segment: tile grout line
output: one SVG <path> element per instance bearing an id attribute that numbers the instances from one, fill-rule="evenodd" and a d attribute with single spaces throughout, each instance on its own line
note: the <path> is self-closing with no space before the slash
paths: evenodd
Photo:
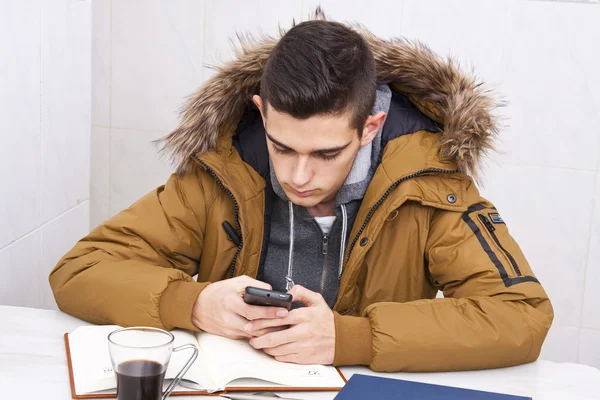
<path id="1" fill-rule="evenodd" d="M 202 84 L 203 84 L 205 80 L 205 76 L 206 48 L 206 27 L 207 1 L 209 0 L 204 0 L 203 5 L 203 24 L 202 31 L 203 29 L 202 36 L 203 41 L 202 56 L 201 72 L 202 76 Z"/>
<path id="2" fill-rule="evenodd" d="M 108 159 L 107 173 L 108 191 L 107 195 L 108 211 L 109 216 L 112 215 L 111 210 L 111 183 L 112 145 L 112 94 L 113 56 L 112 58 L 113 32 L 112 22 L 113 18 L 113 2 L 110 0 L 109 3 L 109 52 L 108 56 L 109 58 L 109 96 L 108 100 L 109 104 L 108 139 Z M 90 228 L 92 224 L 90 220 Z M 92 214 L 90 213 L 90 219 Z"/>
<path id="3" fill-rule="evenodd" d="M 588 331 L 596 332 L 600 333 L 600 328 L 596 328 L 584 327 L 582 326 L 580 330 L 581 331 L 585 330 Z"/>
<path id="4" fill-rule="evenodd" d="M 400 33 L 403 37 L 404 35 L 404 23 L 405 19 L 404 15 L 405 11 L 405 6 L 406 0 L 402 0 L 401 5 L 401 13 L 400 11 L 401 16 L 400 21 Z"/>
<path id="5" fill-rule="evenodd" d="M 38 247 L 38 278 L 39 280 L 42 270 L 43 247 L 43 238 L 44 236 L 40 230 L 39 240 Z M 37 293 L 37 295 L 38 307 L 42 305 L 43 301 L 43 297 L 42 292 L 40 289 Z M 48 276 L 49 275 L 46 275 L 46 280 Z"/>
<path id="6" fill-rule="evenodd" d="M 599 173 L 596 172 L 593 182 L 594 188 L 592 198 L 592 213 L 589 224 L 588 231 L 588 241 L 586 249 L 586 262 L 584 267 L 583 282 L 583 289 L 581 299 L 579 320 L 580 322 L 580 326 L 579 339 L 577 347 L 577 359 L 580 363 L 581 331 L 583 328 L 583 323 L 586 287 L 589 269 L 590 259 L 590 248 L 592 244 L 594 218 L 599 211 L 596 202 L 596 198 L 598 195 L 597 190 L 598 184 L 597 184 Z"/>
<path id="7" fill-rule="evenodd" d="M 39 97 L 40 104 L 39 105 L 39 121 L 40 143 L 40 152 L 38 176 L 39 181 L 38 184 L 38 188 L 39 192 L 37 208 L 38 216 L 38 223 L 42 221 L 42 202 L 41 197 L 42 193 L 42 175 L 44 160 L 44 142 L 43 119 L 43 84 L 42 80 L 43 68 L 43 50 L 42 46 L 43 42 L 42 21 L 43 12 L 42 11 L 44 2 L 40 1 L 39 8 L 39 38 L 40 44 L 39 63 L 40 67 L 39 86 L 40 90 Z"/>
<path id="8" fill-rule="evenodd" d="M 578 172 L 596 173 L 597 171 L 596 169 L 574 168 L 570 167 L 550 166 L 552 165 L 533 164 L 517 163 L 511 162 L 498 161 L 494 163 L 500 166 L 513 166 L 520 167 L 541 168 L 545 168 L 559 170 Z M 488 167 L 489 169 L 489 164 Z"/>
<path id="9" fill-rule="evenodd" d="M 42 65 L 43 54 L 42 43 L 42 38 L 43 34 L 42 29 L 43 2 L 41 0 L 39 9 L 40 15 L 39 21 L 40 33 L 40 115 L 39 113 L 40 121 L 40 164 L 39 168 L 40 168 L 38 176 L 40 180 L 40 184 L 37 186 L 40 192 L 38 208 L 39 216 L 39 220 L 41 223 L 42 215 L 42 203 L 41 198 L 42 178 L 42 174 L 44 159 L 43 155 L 44 153 L 43 139 L 44 135 L 42 122 L 43 122 L 42 116 L 43 112 L 42 107 L 43 107 L 42 102 L 43 98 L 42 91 L 43 84 L 42 83 L 42 72 L 43 74 Z M 40 231 L 38 246 L 37 250 L 38 254 L 38 270 L 42 260 L 43 246 L 43 240 L 41 232 L 42 224 L 34 229 L 34 230 L 13 241 L 0 249 L 0 251 L 23 239 L 38 230 Z M 41 296 L 38 291 L 37 295 L 38 299 L 38 306 L 41 302 Z"/>
<path id="10" fill-rule="evenodd" d="M 0 252 L 1 252 L 16 243 L 35 233 L 36 231 L 40 230 L 49 224 L 60 218 L 69 212 L 78 207 L 91 201 L 88 197 L 87 199 L 64 211 L 58 215 L 37 227 L 22 235 L 14 240 L 8 244 L 0 248 Z"/>
<path id="11" fill-rule="evenodd" d="M 122 127 L 112 126 L 108 127 L 104 126 L 97 126 L 97 127 L 113 129 L 118 130 L 122 130 L 138 132 L 159 133 L 157 134 L 166 135 L 173 131 L 171 130 L 165 130 L 151 129 L 147 129 L 131 127 Z"/>
<path id="12" fill-rule="evenodd" d="M 529 0 L 531 1 L 543 3 L 543 2 L 558 3 L 569 3 L 575 5 L 575 6 L 580 5 L 599 5 L 598 0 L 587 1 L 585 0 Z"/>

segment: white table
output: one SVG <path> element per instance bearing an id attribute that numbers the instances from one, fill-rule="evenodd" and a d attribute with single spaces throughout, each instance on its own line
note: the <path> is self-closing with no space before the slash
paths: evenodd
<path id="1" fill-rule="evenodd" d="M 0 306 L 0 391 L 2 399 L 30 399 L 67 400 L 71 398 L 63 337 L 63 333 L 73 331 L 76 327 L 88 324 L 80 320 L 57 311 L 5 306 Z M 441 373 L 407 373 L 377 374 L 363 367 L 342 367 L 344 375 L 348 377 L 355 373 L 369 374 L 444 385 L 499 392 L 532 397 L 536 400 L 549 399 L 600 399 L 600 370 L 580 364 L 539 361 L 531 364 L 510 368 L 480 371 Z M 335 393 L 318 392 L 320 393 L 297 393 L 284 395 L 301 399 L 334 399 Z M 205 396 L 178 396 L 172 398 L 182 400 L 195 400 Z"/>

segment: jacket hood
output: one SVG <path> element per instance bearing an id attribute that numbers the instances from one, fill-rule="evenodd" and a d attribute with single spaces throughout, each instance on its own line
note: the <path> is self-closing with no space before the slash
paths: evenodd
<path id="1" fill-rule="evenodd" d="M 420 111 L 440 125 L 440 158 L 455 162 L 460 170 L 477 178 L 478 169 L 483 157 L 494 148 L 494 140 L 498 132 L 498 121 L 493 112 L 500 104 L 491 96 L 491 92 L 477 81 L 473 73 L 465 74 L 451 57 L 445 59 L 435 54 L 425 44 L 400 38 L 385 40 L 377 37 L 365 28 L 357 24 L 347 25 L 360 33 L 369 45 L 375 57 L 378 84 L 387 84 L 406 94 Z M 238 35 L 240 45 L 235 49 L 237 58 L 216 68 L 217 73 L 205 82 L 187 101 L 181 109 L 181 121 L 174 131 L 162 139 L 162 152 L 168 154 L 175 165 L 178 174 L 186 174 L 192 170 L 194 163 L 191 155 L 217 149 L 219 137 L 227 133 L 231 134 L 254 94 L 258 94 L 263 68 L 279 38 L 244 36 Z M 319 6 L 310 19 L 326 20 L 325 15 Z M 280 29 L 280 38 L 286 32 Z"/>

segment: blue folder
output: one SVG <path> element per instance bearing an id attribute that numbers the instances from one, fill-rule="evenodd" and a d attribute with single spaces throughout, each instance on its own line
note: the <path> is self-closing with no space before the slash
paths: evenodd
<path id="1" fill-rule="evenodd" d="M 430 400 L 531 400 L 531 397 L 525 397 L 452 387 L 387 378 L 378 377 L 359 374 L 354 374 L 335 398 L 335 400 L 389 400 L 393 399 L 412 400 L 421 400 L 425 399 Z"/>

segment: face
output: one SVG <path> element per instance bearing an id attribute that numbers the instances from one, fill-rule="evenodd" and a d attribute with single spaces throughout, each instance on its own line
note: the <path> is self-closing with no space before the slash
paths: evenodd
<path id="1" fill-rule="evenodd" d="M 266 132 L 268 150 L 278 180 L 289 199 L 295 204 L 308 208 L 327 203 L 333 203 L 338 192 L 343 185 L 351 169 L 359 149 L 371 142 L 385 119 L 385 113 L 378 113 L 368 118 L 362 131 L 363 135 L 359 137 L 357 130 L 350 127 L 350 113 L 336 116 L 320 115 L 301 120 L 284 113 L 280 113 L 269 107 L 266 118 L 262 102 L 259 96 L 254 96 L 253 100 L 261 111 Z"/>

